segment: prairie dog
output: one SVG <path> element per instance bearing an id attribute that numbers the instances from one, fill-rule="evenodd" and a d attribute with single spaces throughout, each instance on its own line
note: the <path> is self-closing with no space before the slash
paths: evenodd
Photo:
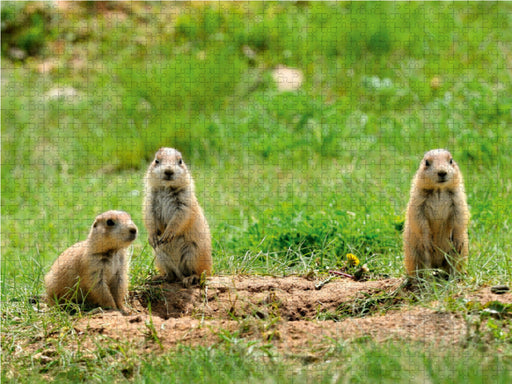
<path id="1" fill-rule="evenodd" d="M 74 302 L 114 309 L 124 312 L 124 301 L 128 288 L 128 272 L 129 262 L 127 252 L 127 248 L 135 239 L 137 235 L 137 227 L 132 221 L 130 216 L 127 212 L 111 210 L 103 213 L 96 217 L 86 240 L 73 245 L 62 253 L 53 264 L 49 272 L 45 277 L 46 292 L 50 304 L 54 304 L 62 300 L 69 300 Z"/>
<path id="2" fill-rule="evenodd" d="M 209 227 L 202 210 L 195 196 L 193 180 L 180 152 L 172 148 L 159 148 L 145 175 L 145 195 L 143 205 L 143 216 L 145 225 L 148 231 L 149 242 L 155 251 L 155 265 L 168 282 L 180 281 L 187 287 L 198 282 L 202 273 L 211 274 L 212 259 L 211 254 L 211 239 Z"/>
<path id="3" fill-rule="evenodd" d="M 413 179 L 406 216 L 403 239 L 404 243 L 405 265 L 407 273 L 412 276 L 424 269 L 438 268 L 450 274 L 456 271 L 461 272 L 464 263 L 468 255 L 468 229 L 469 213 L 464 188 L 462 175 L 458 166 L 448 151 L 443 149 L 435 149 L 426 153 Z"/>

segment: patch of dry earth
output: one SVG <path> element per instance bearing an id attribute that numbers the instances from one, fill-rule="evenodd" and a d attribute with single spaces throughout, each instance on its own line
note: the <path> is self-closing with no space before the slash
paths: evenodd
<path id="1" fill-rule="evenodd" d="M 192 345 L 210 345 L 220 342 L 226 333 L 249 339 L 270 342 L 280 350 L 289 353 L 298 353 L 324 345 L 327 338 L 348 340 L 368 336 L 377 341 L 405 339 L 430 343 L 459 343 L 466 335 L 466 323 L 461 314 L 433 310 L 420 305 L 410 306 L 407 300 L 400 301 L 399 294 L 394 306 L 386 308 L 376 307 L 365 316 L 344 318 L 339 321 L 316 319 L 323 317 L 318 314 L 335 313 L 338 308 L 348 308 L 359 300 L 360 305 L 365 305 L 367 299 L 381 295 L 389 297 L 401 286 L 402 280 L 394 279 L 360 282 L 344 279 L 333 280 L 318 290 L 314 289 L 316 281 L 304 277 L 236 276 L 222 276 L 209 279 L 206 290 L 196 287 L 185 289 L 179 284 L 164 284 L 153 286 L 146 286 L 144 291 L 132 292 L 130 299 L 132 313 L 126 317 L 116 312 L 108 312 L 85 317 L 77 322 L 74 329 L 85 337 L 97 334 L 118 340 L 132 342 L 143 350 L 155 350 L 155 339 L 150 335 L 153 329 L 164 350 L 179 344 Z M 468 299 L 484 303 L 495 300 L 512 304 L 512 294 L 496 295 L 485 288 L 467 295 Z M 151 317 L 148 310 L 151 301 Z"/>

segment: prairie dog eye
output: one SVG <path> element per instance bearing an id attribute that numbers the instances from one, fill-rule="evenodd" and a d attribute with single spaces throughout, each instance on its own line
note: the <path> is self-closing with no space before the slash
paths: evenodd
<path id="1" fill-rule="evenodd" d="M 429 160 L 425 160 L 425 166 L 428 167 L 430 166 L 430 161 Z"/>
<path id="2" fill-rule="evenodd" d="M 178 164 L 181 165 L 183 164 L 183 160 L 181 158 L 178 160 Z"/>
<path id="3" fill-rule="evenodd" d="M 450 158 L 449 163 L 451 166 L 453 164 L 453 160 L 454 159 Z"/>
<path id="4" fill-rule="evenodd" d="M 155 164 L 159 164 L 161 162 L 157 159 L 155 159 L 154 162 Z"/>
<path id="5" fill-rule="evenodd" d="M 108 219 L 106 222 L 107 226 L 114 226 L 115 224 L 115 223 L 112 219 Z"/>

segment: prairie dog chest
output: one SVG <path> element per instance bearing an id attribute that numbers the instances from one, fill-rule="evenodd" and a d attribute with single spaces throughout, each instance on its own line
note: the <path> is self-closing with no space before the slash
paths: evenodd
<path id="1" fill-rule="evenodd" d="M 433 225 L 444 223 L 454 217 L 455 210 L 454 197 L 454 193 L 450 191 L 442 190 L 433 190 L 427 194 L 424 205 L 424 209 L 425 215 L 428 221 Z"/>
<path id="2" fill-rule="evenodd" d="M 125 256 L 122 251 L 117 251 L 110 255 L 104 254 L 97 254 L 92 256 L 93 259 L 90 260 L 91 268 L 92 270 L 101 275 L 103 275 L 103 278 L 109 278 L 116 274 L 124 268 Z"/>
<path id="3" fill-rule="evenodd" d="M 186 205 L 187 198 L 186 191 L 177 191 L 170 189 L 159 189 L 152 192 L 152 214 L 156 221 L 164 225 L 169 222 L 176 213 L 179 210 Z"/>

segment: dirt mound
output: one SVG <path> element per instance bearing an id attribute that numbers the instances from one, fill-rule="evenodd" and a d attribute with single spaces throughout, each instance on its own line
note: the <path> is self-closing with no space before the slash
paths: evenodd
<path id="1" fill-rule="evenodd" d="M 180 284 L 164 284 L 157 286 L 148 286 L 132 295 L 131 303 L 135 310 L 143 311 L 150 307 L 153 315 L 165 319 L 191 316 L 204 318 L 227 319 L 252 317 L 263 318 L 274 316 L 288 321 L 309 320 L 316 319 L 323 314 L 334 313 L 344 304 L 351 303 L 357 298 L 379 295 L 397 289 L 401 282 L 397 279 L 361 282 L 334 280 L 319 289 L 314 288 L 318 281 L 296 276 L 291 276 L 283 278 L 267 276 L 255 277 L 225 276 L 210 279 L 204 290 L 193 288 L 186 289 Z"/>
<path id="2" fill-rule="evenodd" d="M 433 310 L 418 305 L 412 306 L 410 297 L 403 289 L 402 280 L 398 279 L 358 282 L 346 279 L 338 279 L 331 281 L 320 289 L 314 289 L 318 281 L 298 276 L 283 277 L 257 276 L 223 276 L 211 278 L 204 288 L 195 287 L 186 289 L 180 284 L 148 285 L 130 294 L 132 313 L 126 317 L 115 311 L 86 316 L 75 323 L 75 331 L 82 335 L 99 335 L 136 344 L 142 350 L 166 349 L 178 344 L 195 345 L 210 345 L 232 338 L 243 338 L 271 343 L 281 351 L 291 354 L 307 351 L 316 346 L 322 349 L 328 339 L 351 339 L 368 336 L 378 341 L 393 339 L 399 340 L 406 339 L 426 342 L 457 343 L 467 337 L 467 323 L 461 314 Z M 512 304 L 512 292 L 501 295 L 490 294 L 489 287 L 468 295 L 468 300 L 483 303 L 495 300 Z"/>

